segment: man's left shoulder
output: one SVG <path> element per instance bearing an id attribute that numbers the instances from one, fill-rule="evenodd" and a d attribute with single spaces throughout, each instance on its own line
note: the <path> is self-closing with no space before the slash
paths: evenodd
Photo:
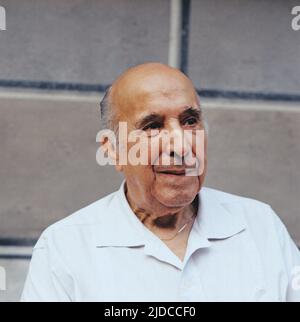
<path id="1" fill-rule="evenodd" d="M 233 194 L 210 188 L 203 188 L 203 194 L 213 202 L 217 202 L 230 213 L 231 216 L 227 219 L 234 221 L 236 220 L 243 223 L 247 231 L 253 236 L 262 241 L 266 239 L 266 236 L 273 240 L 278 238 L 285 239 L 287 235 L 287 231 L 285 226 L 280 217 L 275 212 L 269 204 L 255 199 Z"/>
<path id="2" fill-rule="evenodd" d="M 254 221 L 254 222 L 261 221 L 259 222 L 265 221 L 266 223 L 272 221 L 277 221 L 278 217 L 269 204 L 262 201 L 256 199 L 238 195 L 206 187 L 202 187 L 204 194 L 208 196 L 212 199 L 224 206 L 230 211 L 232 211 L 242 216 L 249 222 Z"/>
<path id="3" fill-rule="evenodd" d="M 200 190 L 202 191 L 206 194 L 216 198 L 221 202 L 230 202 L 235 203 L 250 204 L 254 206 L 261 206 L 265 207 L 266 206 L 270 207 L 269 206 L 268 204 L 262 201 L 256 199 L 227 192 L 208 187 L 204 187 Z"/>

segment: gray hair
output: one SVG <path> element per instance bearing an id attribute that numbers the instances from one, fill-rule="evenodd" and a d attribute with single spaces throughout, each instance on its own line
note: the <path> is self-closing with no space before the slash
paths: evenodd
<path id="1" fill-rule="evenodd" d="M 118 130 L 118 125 L 116 121 L 116 114 L 115 110 L 112 105 L 111 96 L 111 92 L 112 86 L 110 86 L 105 92 L 103 97 L 101 101 L 100 102 L 100 124 L 102 129 L 107 129 L 111 130 L 117 134 Z"/>

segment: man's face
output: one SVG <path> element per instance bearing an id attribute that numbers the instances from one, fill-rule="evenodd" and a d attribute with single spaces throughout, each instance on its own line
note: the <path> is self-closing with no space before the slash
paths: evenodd
<path id="1" fill-rule="evenodd" d="M 194 168 L 195 164 L 186 165 L 186 159 L 190 156 L 202 163 L 206 161 L 202 150 L 196 149 L 196 140 L 197 130 L 203 133 L 203 125 L 199 103 L 193 88 L 190 83 L 180 80 L 164 81 L 149 79 L 143 85 L 130 91 L 130 96 L 119 100 L 123 103 L 119 115 L 119 121 L 127 122 L 128 132 L 135 130 L 143 130 L 143 147 L 148 150 L 148 159 L 146 165 L 133 165 L 129 163 L 119 168 L 125 175 L 128 189 L 139 201 L 141 206 L 146 205 L 154 207 L 158 204 L 171 208 L 181 207 L 191 203 L 200 189 L 204 179 L 205 170 L 197 175 L 187 175 L 187 168 Z M 135 143 L 127 142 L 127 151 L 129 151 Z M 203 155 L 198 155 L 201 150 Z M 185 135 L 186 130 L 189 134 Z"/>

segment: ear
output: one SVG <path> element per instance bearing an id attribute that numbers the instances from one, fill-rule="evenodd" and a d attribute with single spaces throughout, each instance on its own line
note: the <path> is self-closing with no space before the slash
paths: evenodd
<path id="1" fill-rule="evenodd" d="M 103 140 L 99 143 L 101 143 L 101 148 L 106 152 L 107 152 L 108 157 L 112 160 L 112 162 L 115 166 L 115 168 L 117 171 L 122 172 L 123 170 L 123 166 L 119 164 L 119 152 L 117 148 L 118 146 L 115 139 L 112 139 L 112 137 L 108 136 L 104 137 L 103 136 Z"/>
<path id="2" fill-rule="evenodd" d="M 115 145 L 108 136 L 102 138 L 102 141 L 100 141 L 101 146 L 104 151 L 107 152 L 109 158 L 115 162 L 116 162 L 117 158 L 116 157 L 116 150 Z"/>
<path id="3" fill-rule="evenodd" d="M 109 159 L 109 164 L 115 165 L 116 163 L 116 155 L 115 142 L 116 140 L 113 132 L 109 130 L 103 130 L 99 131 L 96 138 L 96 142 L 100 142 L 100 147 L 98 151 L 97 150 L 97 154 L 99 153 L 105 160 Z M 105 164 L 107 163 L 102 163 Z"/>

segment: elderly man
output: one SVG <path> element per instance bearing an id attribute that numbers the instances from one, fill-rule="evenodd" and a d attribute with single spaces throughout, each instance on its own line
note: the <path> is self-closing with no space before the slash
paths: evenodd
<path id="1" fill-rule="evenodd" d="M 186 76 L 176 69 L 157 63 L 147 63 L 129 69 L 116 80 L 106 94 L 101 104 L 103 117 L 108 127 L 115 132 L 119 131 L 119 122 L 126 122 L 128 132 L 137 130 L 145 134 L 144 142 L 154 158 L 145 164 L 120 163 L 120 152 L 114 142 L 104 136 L 101 143 L 116 164 L 116 169 L 124 174 L 125 179 L 119 190 L 92 204 L 46 229 L 35 246 L 29 272 L 22 297 L 23 301 L 295 301 L 300 300 L 300 254 L 284 226 L 271 207 L 261 202 L 202 187 L 206 170 L 206 134 L 203 141 L 204 147 L 199 155 L 193 136 L 205 129 L 200 103 L 192 83 Z M 185 162 L 189 154 L 193 156 L 204 169 L 193 175 L 187 175 L 187 169 L 192 168 Z M 175 134 L 169 144 L 161 144 L 160 135 L 164 132 Z M 189 130 L 192 134 L 192 140 L 185 140 L 183 133 Z M 174 143 L 174 137 L 187 141 L 180 145 Z M 164 155 L 169 157 L 169 163 L 162 162 Z M 129 149 L 133 142 L 124 142 Z"/>

